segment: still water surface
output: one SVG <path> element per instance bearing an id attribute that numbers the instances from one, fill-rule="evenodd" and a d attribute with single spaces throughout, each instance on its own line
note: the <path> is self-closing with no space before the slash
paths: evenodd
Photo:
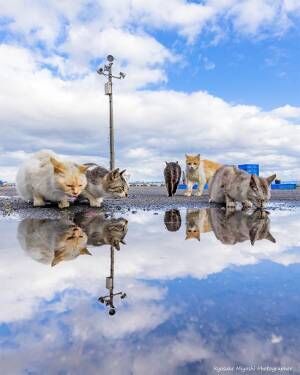
<path id="1" fill-rule="evenodd" d="M 300 209 L 274 210 L 269 214 L 263 213 L 225 215 L 220 209 L 178 210 L 163 212 L 141 211 L 120 215 L 90 211 L 57 220 L 20 218 L 0 220 L 1 239 L 0 246 L 0 274 L 1 296 L 0 323 L 0 366 L 2 374 L 214 374 L 219 367 L 236 366 L 287 366 L 293 368 L 292 373 L 297 373 L 300 363 Z"/>

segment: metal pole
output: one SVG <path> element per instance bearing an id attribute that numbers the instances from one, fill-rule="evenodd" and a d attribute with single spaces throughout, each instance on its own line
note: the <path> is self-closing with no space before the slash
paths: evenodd
<path id="1" fill-rule="evenodd" d="M 110 63 L 109 73 L 109 77 L 108 77 L 111 90 L 109 96 L 109 126 L 110 146 L 110 171 L 114 170 L 115 166 L 115 158 L 114 139 L 114 135 L 113 116 L 113 105 L 112 86 L 112 80 L 111 65 Z"/>
<path id="2" fill-rule="evenodd" d="M 108 78 L 108 82 L 105 83 L 105 95 L 109 95 L 109 131 L 110 153 L 110 170 L 113 170 L 115 167 L 115 154 L 114 135 L 113 112 L 113 103 L 112 80 L 113 78 L 120 79 L 124 79 L 126 74 L 120 71 L 119 76 L 112 75 L 112 67 L 114 59 L 113 55 L 108 55 L 107 58 L 108 64 L 103 67 L 100 67 L 97 71 L 98 74 L 103 75 Z"/>

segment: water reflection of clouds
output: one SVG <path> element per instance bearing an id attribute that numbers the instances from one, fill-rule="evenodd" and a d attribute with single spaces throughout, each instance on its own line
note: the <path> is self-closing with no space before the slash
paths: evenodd
<path id="1" fill-rule="evenodd" d="M 223 280 L 221 272 L 234 266 L 257 264 L 261 261 L 266 260 L 286 265 L 300 262 L 300 254 L 294 249 L 300 246 L 299 210 L 289 211 L 276 211 L 271 213 L 271 231 L 276 239 L 276 244 L 263 239 L 253 246 L 247 241 L 233 245 L 225 245 L 218 241 L 212 231 L 203 234 L 200 241 L 185 241 L 185 212 L 181 212 L 182 218 L 181 228 L 175 232 L 168 232 L 164 227 L 164 214 L 138 213 L 129 216 L 129 228 L 126 238 L 127 245 L 117 252 L 115 265 L 116 285 L 126 291 L 128 297 L 114 317 L 108 317 L 103 310 L 103 306 L 97 303 L 97 297 L 105 288 L 105 279 L 109 270 L 109 246 L 100 247 L 89 247 L 93 257 L 80 257 L 70 262 L 63 262 L 53 268 L 34 261 L 19 249 L 16 239 L 17 223 L 13 222 L 5 230 L 9 240 L 1 254 L 1 269 L 0 280 L 2 284 L 0 322 L 8 323 L 9 333 L 0 340 L 3 350 L 2 372 L 19 374 L 24 367 L 34 369 L 48 368 L 51 374 L 67 368 L 69 372 L 104 373 L 124 374 L 128 373 L 163 374 L 192 371 L 200 373 L 211 373 L 213 365 L 230 365 L 237 362 L 245 364 L 262 363 L 268 361 L 294 366 L 299 365 L 297 350 L 300 338 L 298 322 L 290 323 L 289 314 L 293 316 L 294 308 L 300 301 L 294 298 L 292 307 L 275 306 L 267 308 L 264 301 L 267 291 L 259 290 L 259 299 L 249 302 L 243 300 L 243 292 L 235 285 L 236 302 L 246 304 L 238 316 L 227 304 L 232 297 L 225 286 L 216 286 L 217 295 L 199 293 L 192 286 L 175 293 L 173 284 L 180 278 L 183 284 L 189 276 L 199 280 L 213 276 Z M 250 320 L 264 309 L 267 313 L 259 320 Z M 273 343 L 272 335 L 281 336 L 283 341 Z M 224 318 L 216 315 L 216 309 L 224 310 Z M 271 312 L 269 324 L 263 325 Z M 286 301 L 292 302 L 289 294 Z M 222 347 L 226 338 L 226 348 Z M 231 325 L 230 334 L 227 325 Z"/>

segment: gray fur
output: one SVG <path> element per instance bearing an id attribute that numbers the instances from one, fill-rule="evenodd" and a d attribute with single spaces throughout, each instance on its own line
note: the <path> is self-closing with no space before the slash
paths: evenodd
<path id="1" fill-rule="evenodd" d="M 81 213 L 75 216 L 75 223 L 82 228 L 88 237 L 88 245 L 98 246 L 107 245 L 111 245 L 118 250 L 120 249 L 120 243 L 125 244 L 124 239 L 127 233 L 128 227 L 128 221 L 123 218 L 106 218 L 104 213 L 97 214 Z"/>
<path id="2" fill-rule="evenodd" d="M 129 187 L 123 175 L 125 170 L 120 172 L 118 168 L 113 171 L 109 171 L 103 167 L 97 165 L 93 163 L 88 163 L 84 165 L 90 166 L 89 167 L 86 173 L 87 185 L 81 196 L 88 199 L 91 206 L 96 207 L 100 207 L 102 203 L 104 197 L 107 196 L 118 198 L 122 198 L 128 196 Z"/>
<path id="3" fill-rule="evenodd" d="M 259 177 L 255 175 L 251 175 L 246 172 L 241 170 L 234 166 L 223 166 L 215 173 L 210 183 L 209 192 L 210 202 L 226 204 L 226 209 L 235 208 L 236 202 L 242 202 L 244 209 L 253 206 L 261 208 L 268 202 L 271 196 L 270 185 L 272 181 L 276 178 L 276 174 L 267 178 Z"/>
<path id="4" fill-rule="evenodd" d="M 250 215 L 243 211 L 235 211 L 229 215 L 228 215 L 224 209 L 212 208 L 209 211 L 209 219 L 214 233 L 217 239 L 223 243 L 232 245 L 238 243 L 250 240 L 252 246 L 258 240 L 267 239 L 273 243 L 277 242 L 270 232 L 270 220 L 267 212 L 262 210 L 256 210 Z"/>

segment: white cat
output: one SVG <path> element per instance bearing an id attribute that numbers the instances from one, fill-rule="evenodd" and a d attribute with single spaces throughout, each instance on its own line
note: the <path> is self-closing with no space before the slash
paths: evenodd
<path id="1" fill-rule="evenodd" d="M 45 150 L 35 154 L 21 166 L 17 174 L 16 181 L 16 185 L 18 193 L 24 200 L 33 202 L 33 206 L 44 206 L 46 201 L 58 202 L 59 208 L 64 208 L 69 206 L 68 199 L 77 197 L 83 190 L 87 184 L 87 180 L 85 174 L 87 167 L 82 165 L 78 165 L 72 162 L 61 162 L 53 152 Z"/>

